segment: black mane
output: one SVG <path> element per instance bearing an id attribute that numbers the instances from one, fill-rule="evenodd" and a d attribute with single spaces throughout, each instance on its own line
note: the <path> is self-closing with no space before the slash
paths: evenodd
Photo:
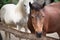
<path id="1" fill-rule="evenodd" d="M 34 9 L 38 11 L 43 8 L 41 6 L 41 5 L 36 2 L 35 2 L 31 5 L 33 5 L 32 9 Z"/>

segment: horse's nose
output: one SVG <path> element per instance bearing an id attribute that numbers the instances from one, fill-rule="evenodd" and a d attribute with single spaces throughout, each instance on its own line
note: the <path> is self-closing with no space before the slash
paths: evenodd
<path id="1" fill-rule="evenodd" d="M 36 32 L 36 36 L 39 38 L 41 38 L 42 34 L 42 32 Z"/>

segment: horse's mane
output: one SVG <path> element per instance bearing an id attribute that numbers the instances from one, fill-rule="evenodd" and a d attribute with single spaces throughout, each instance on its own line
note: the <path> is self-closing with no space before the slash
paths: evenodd
<path id="1" fill-rule="evenodd" d="M 41 9 L 42 7 L 39 3 L 35 2 L 31 5 L 33 5 L 33 9 L 37 10 L 37 11 Z"/>
<path id="2" fill-rule="evenodd" d="M 32 8 L 30 9 L 36 9 L 34 10 L 39 11 L 41 9 L 43 9 L 46 4 L 46 2 L 42 3 L 44 4 L 39 4 L 38 2 L 34 2 L 33 4 L 32 2 Z"/>

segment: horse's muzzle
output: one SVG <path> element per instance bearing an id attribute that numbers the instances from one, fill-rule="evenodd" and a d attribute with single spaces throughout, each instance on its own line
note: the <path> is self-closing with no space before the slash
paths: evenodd
<path id="1" fill-rule="evenodd" d="M 39 38 L 41 38 L 42 34 L 42 32 L 36 32 L 36 36 Z"/>

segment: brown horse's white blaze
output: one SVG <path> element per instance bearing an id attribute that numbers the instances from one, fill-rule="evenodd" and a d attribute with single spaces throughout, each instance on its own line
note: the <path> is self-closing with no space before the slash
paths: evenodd
<path id="1" fill-rule="evenodd" d="M 32 23 L 36 32 L 42 32 L 43 30 L 42 29 L 43 29 L 43 20 L 45 19 L 43 18 L 42 14 L 39 14 L 38 10 L 37 12 L 32 10 L 32 13 L 34 13 L 34 14 L 32 14 Z M 36 14 L 36 15 L 35 14 Z M 34 21 L 33 20 L 34 20 Z"/>

